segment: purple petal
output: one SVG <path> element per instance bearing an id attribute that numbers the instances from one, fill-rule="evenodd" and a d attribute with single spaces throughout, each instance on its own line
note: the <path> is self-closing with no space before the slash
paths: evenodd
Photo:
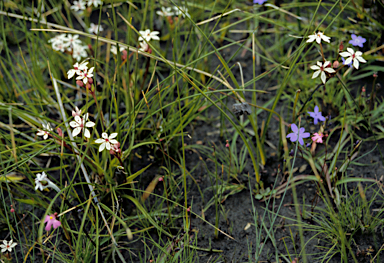
<path id="1" fill-rule="evenodd" d="M 317 115 L 314 119 L 314 124 L 317 125 L 318 121 Z"/>
<path id="2" fill-rule="evenodd" d="M 324 116 L 320 115 L 319 118 L 320 121 L 325 121 L 326 119 Z"/>
<path id="3" fill-rule="evenodd" d="M 301 127 L 299 132 L 299 136 L 300 135 L 305 132 L 305 128 L 303 127 Z"/>
<path id="4" fill-rule="evenodd" d="M 319 111 L 319 109 L 317 105 L 316 105 L 314 109 L 314 113 L 318 113 Z"/>
<path id="5" fill-rule="evenodd" d="M 298 137 L 296 133 L 291 133 L 287 135 L 287 138 L 290 138 L 291 142 L 295 142 L 296 141 Z"/>
<path id="6" fill-rule="evenodd" d="M 57 220 L 54 220 L 53 225 L 54 229 L 58 228 L 61 224 L 61 222 Z"/>
<path id="7" fill-rule="evenodd" d="M 298 132 L 298 129 L 297 125 L 293 123 L 292 125 L 291 123 L 291 130 L 296 133 Z"/>
<path id="8" fill-rule="evenodd" d="M 299 138 L 299 142 L 303 147 L 304 143 L 304 142 L 302 138 L 300 136 Z"/>
<path id="9" fill-rule="evenodd" d="M 355 34 L 351 34 L 351 36 L 353 40 L 356 39 L 356 35 Z"/>
<path id="10" fill-rule="evenodd" d="M 310 133 L 309 132 L 306 132 L 301 134 L 300 135 L 301 138 L 306 138 L 310 137 Z"/>

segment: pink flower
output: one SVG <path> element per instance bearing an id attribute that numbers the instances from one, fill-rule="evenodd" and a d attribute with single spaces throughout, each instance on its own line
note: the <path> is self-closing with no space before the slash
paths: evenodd
<path id="1" fill-rule="evenodd" d="M 47 215 L 45 219 L 44 223 L 48 223 L 47 224 L 45 228 L 46 231 L 50 231 L 52 226 L 53 226 L 54 229 L 58 228 L 61 224 L 61 222 L 56 219 L 56 217 L 57 213 L 55 213 L 51 215 Z"/>
<path id="2" fill-rule="evenodd" d="M 314 135 L 312 138 L 313 142 L 319 143 L 323 143 L 323 139 L 321 139 L 325 136 L 324 135 L 320 133 L 321 134 L 316 133 L 312 134 Z"/>

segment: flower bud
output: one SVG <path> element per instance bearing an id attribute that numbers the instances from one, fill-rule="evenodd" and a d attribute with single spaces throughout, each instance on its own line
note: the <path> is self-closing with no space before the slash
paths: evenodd
<path id="1" fill-rule="evenodd" d="M 344 48 L 343 42 L 341 42 L 339 46 L 339 51 L 342 51 Z"/>
<path id="2" fill-rule="evenodd" d="M 124 50 L 123 49 L 121 58 L 124 62 L 127 58 L 127 52 L 128 51 Z"/>
<path id="3" fill-rule="evenodd" d="M 83 81 L 79 80 L 77 80 L 76 83 L 78 86 L 83 87 L 84 85 Z"/>
<path id="4" fill-rule="evenodd" d="M 92 84 L 93 82 L 93 78 L 88 78 L 88 83 Z"/>
<path id="5" fill-rule="evenodd" d="M 366 92 L 365 86 L 363 86 L 362 89 L 362 93 Z"/>
<path id="6" fill-rule="evenodd" d="M 334 61 L 333 64 L 333 68 L 336 69 L 339 67 L 339 62 L 338 61 Z"/>
<path id="7" fill-rule="evenodd" d="M 62 137 L 63 137 L 63 133 L 61 129 L 62 128 L 58 128 L 56 129 L 59 136 Z"/>
<path id="8" fill-rule="evenodd" d="M 378 73 L 376 72 L 374 72 L 373 75 L 374 78 L 377 78 L 378 77 Z"/>
<path id="9" fill-rule="evenodd" d="M 163 177 L 160 177 L 158 180 L 161 182 L 162 180 L 163 182 Z"/>

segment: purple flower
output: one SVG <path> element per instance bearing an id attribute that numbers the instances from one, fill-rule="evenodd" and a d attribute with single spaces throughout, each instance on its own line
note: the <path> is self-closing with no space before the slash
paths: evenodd
<path id="1" fill-rule="evenodd" d="M 351 35 L 352 38 L 353 39 L 348 42 L 354 46 L 358 46 L 362 48 L 364 43 L 366 42 L 366 39 L 360 36 L 357 36 L 354 34 Z"/>
<path id="2" fill-rule="evenodd" d="M 346 65 L 350 67 L 352 67 L 352 60 L 349 64 L 345 64 L 346 59 L 345 61 L 344 57 L 341 57 L 342 60 L 344 65 Z"/>
<path id="3" fill-rule="evenodd" d="M 307 138 L 310 137 L 310 133 L 306 132 L 305 133 L 305 128 L 301 127 L 300 130 L 298 128 L 296 124 L 291 124 L 291 130 L 294 132 L 287 135 L 287 138 L 290 138 L 291 142 L 294 142 L 298 140 L 301 145 L 305 145 L 304 144 L 303 138 Z"/>
<path id="4" fill-rule="evenodd" d="M 268 0 L 253 0 L 253 3 L 256 4 L 262 5 L 263 3 L 267 1 Z"/>
<path id="5" fill-rule="evenodd" d="M 320 111 L 319 113 L 319 109 L 317 105 L 316 105 L 314 109 L 314 112 L 308 112 L 310 115 L 314 120 L 314 122 L 315 126 L 318 122 L 318 120 L 323 121 L 327 120 L 322 115 Z"/>

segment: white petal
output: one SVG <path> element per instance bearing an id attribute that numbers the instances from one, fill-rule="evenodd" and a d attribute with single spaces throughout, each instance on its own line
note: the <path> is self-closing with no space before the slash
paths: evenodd
<path id="1" fill-rule="evenodd" d="M 344 63 L 346 65 L 350 64 L 352 61 L 352 57 L 350 57 L 346 59 Z"/>
<path id="2" fill-rule="evenodd" d="M 325 69 L 330 63 L 330 61 L 326 61 L 323 66 Z"/>
<path id="3" fill-rule="evenodd" d="M 118 134 L 119 133 L 112 133 L 109 137 L 109 139 L 111 139 L 115 138 Z"/>
<path id="4" fill-rule="evenodd" d="M 96 124 L 95 123 L 90 121 L 86 123 L 85 126 L 88 127 L 92 127 Z"/>
<path id="5" fill-rule="evenodd" d="M 42 137 L 46 140 L 48 139 L 48 134 L 47 133 Z"/>
<path id="6" fill-rule="evenodd" d="M 366 63 L 367 62 L 363 57 L 359 56 L 360 57 L 356 57 L 357 60 L 362 63 Z"/>
<path id="7" fill-rule="evenodd" d="M 74 129 L 72 133 L 72 136 L 75 137 L 81 132 L 82 128 L 78 127 Z"/>
<path id="8" fill-rule="evenodd" d="M 159 40 L 161 39 L 157 36 L 151 36 L 151 39 L 155 40 Z"/>
<path id="9" fill-rule="evenodd" d="M 100 143 L 104 143 L 105 141 L 105 139 L 98 138 L 100 139 L 95 140 L 95 143 L 99 144 Z"/>
<path id="10" fill-rule="evenodd" d="M 335 73 L 336 71 L 332 68 L 326 68 L 323 70 L 329 73 Z"/>
<path id="11" fill-rule="evenodd" d="M 351 48 L 347 48 L 348 52 L 352 54 L 353 55 L 354 54 L 354 50 Z"/>
<path id="12" fill-rule="evenodd" d="M 90 138 L 90 133 L 88 129 L 84 129 L 84 137 L 89 138 Z"/>
<path id="13" fill-rule="evenodd" d="M 111 144 L 108 142 L 107 143 L 106 141 L 105 146 L 108 151 L 111 149 Z"/>
<path id="14" fill-rule="evenodd" d="M 323 83 L 325 84 L 326 79 L 326 75 L 324 71 L 321 72 L 321 77 L 320 77 Z"/>
<path id="15" fill-rule="evenodd" d="M 99 152 L 101 152 L 105 149 L 105 145 L 106 143 L 105 142 L 101 144 L 99 148 Z"/>
<path id="16" fill-rule="evenodd" d="M 315 65 L 314 65 L 310 67 L 312 70 L 320 70 L 320 67 Z"/>
<path id="17" fill-rule="evenodd" d="M 117 140 L 113 139 L 109 141 L 111 142 L 109 143 L 113 144 L 117 144 L 119 142 Z"/>
<path id="18" fill-rule="evenodd" d="M 319 70 L 315 72 L 314 73 L 312 77 L 312 79 L 317 78 L 321 71 L 322 70 Z"/>
<path id="19" fill-rule="evenodd" d="M 343 57 L 347 57 L 351 56 L 351 54 L 347 52 L 342 52 L 339 54 Z"/>
<path id="20" fill-rule="evenodd" d="M 363 53 L 360 51 L 356 51 L 355 56 L 357 57 L 362 55 Z"/>
<path id="21" fill-rule="evenodd" d="M 359 67 L 359 61 L 356 59 L 354 59 L 353 61 L 353 65 L 357 70 Z"/>
<path id="22" fill-rule="evenodd" d="M 102 138 L 107 139 L 108 139 L 108 134 L 104 132 L 103 134 L 102 132 Z"/>
<path id="23" fill-rule="evenodd" d="M 70 124 L 71 127 L 74 128 L 78 127 L 79 125 L 80 124 L 74 121 L 71 121 Z"/>
<path id="24" fill-rule="evenodd" d="M 316 41 L 319 45 L 321 43 L 321 39 L 322 38 L 318 37 L 317 36 Z"/>
<path id="25" fill-rule="evenodd" d="M 317 65 L 320 67 L 322 67 L 322 63 L 319 61 L 317 61 Z"/>

